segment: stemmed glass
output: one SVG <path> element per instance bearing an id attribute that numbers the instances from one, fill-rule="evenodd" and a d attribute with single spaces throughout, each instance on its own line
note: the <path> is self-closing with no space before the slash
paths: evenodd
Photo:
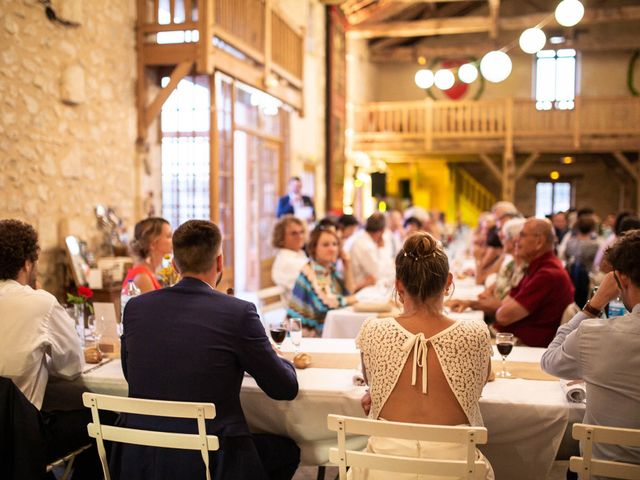
<path id="1" fill-rule="evenodd" d="M 506 358 L 510 353 L 514 345 L 514 338 L 513 334 L 509 333 L 498 333 L 496 336 L 496 344 L 498 351 L 502 357 L 502 370 L 496 373 L 496 377 L 505 378 L 511 377 L 513 375 L 506 370 Z"/>
<path id="2" fill-rule="evenodd" d="M 302 336 L 302 329 L 301 318 L 289 318 L 289 330 L 291 342 L 294 346 L 295 352 L 297 353 L 299 352 Z"/>
<path id="3" fill-rule="evenodd" d="M 269 323 L 269 328 L 271 337 L 276 344 L 278 350 L 281 350 L 281 345 L 286 337 L 287 331 L 287 325 L 285 321 L 273 321 Z"/>

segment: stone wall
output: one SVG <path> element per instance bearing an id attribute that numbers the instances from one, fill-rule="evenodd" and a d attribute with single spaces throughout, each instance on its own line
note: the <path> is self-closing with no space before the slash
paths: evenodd
<path id="1" fill-rule="evenodd" d="M 77 28 L 67 27 L 49 21 L 40 2 L 27 0 L 0 0 L 0 92 L 0 218 L 19 218 L 32 224 L 39 230 L 41 248 L 40 279 L 46 289 L 60 293 L 63 275 L 61 248 L 63 235 L 74 234 L 95 246 L 99 239 L 93 209 L 97 203 L 111 204 L 132 227 L 136 177 L 135 166 L 136 115 L 135 104 L 135 2 L 128 0 L 54 0 L 53 6 L 59 16 L 81 23 Z"/>

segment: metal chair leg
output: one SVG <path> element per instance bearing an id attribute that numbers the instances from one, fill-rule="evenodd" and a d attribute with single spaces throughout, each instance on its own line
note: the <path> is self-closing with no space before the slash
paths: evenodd
<path id="1" fill-rule="evenodd" d="M 326 467 L 324 466 L 320 466 L 318 467 L 317 480 L 323 480 L 325 479 L 325 475 Z"/>

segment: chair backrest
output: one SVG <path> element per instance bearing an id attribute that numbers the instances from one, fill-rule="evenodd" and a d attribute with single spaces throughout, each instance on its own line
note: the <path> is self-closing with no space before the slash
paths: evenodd
<path id="1" fill-rule="evenodd" d="M 286 304 L 283 299 L 284 289 L 280 286 L 273 286 L 258 291 L 257 296 L 260 310 L 263 315 L 271 311 L 279 309 L 286 309 Z"/>
<path id="2" fill-rule="evenodd" d="M 570 461 L 570 470 L 577 473 L 581 480 L 589 479 L 592 475 L 623 479 L 640 479 L 640 465 L 615 461 L 592 459 L 593 443 L 601 443 L 635 447 L 640 447 L 640 430 L 598 426 L 586 424 L 573 424 L 572 437 L 581 441 L 582 457 L 571 456 Z"/>
<path id="3" fill-rule="evenodd" d="M 92 410 L 92 423 L 87 424 L 89 436 L 96 439 L 105 480 L 111 480 L 103 440 L 148 446 L 193 450 L 200 450 L 205 467 L 207 480 L 211 479 L 209 469 L 209 451 L 218 450 L 219 446 L 218 437 L 206 434 L 205 419 L 215 419 L 215 406 L 211 403 L 183 402 L 152 400 L 84 393 L 83 398 L 84 405 Z M 99 410 L 106 410 L 115 412 L 181 418 L 191 418 L 197 420 L 198 434 L 173 433 L 134 429 L 130 428 L 102 425 L 99 418 Z"/>
<path id="4" fill-rule="evenodd" d="M 346 480 L 347 466 L 364 467 L 371 469 L 402 473 L 432 474 L 457 478 L 480 479 L 486 477 L 486 462 L 476 459 L 476 445 L 487 443 L 487 429 L 480 427 L 452 426 L 439 426 L 419 424 L 382 421 L 334 415 L 328 415 L 328 429 L 337 432 L 338 448 L 331 448 L 329 452 L 330 462 L 339 465 L 339 480 Z M 345 445 L 347 435 L 370 435 L 403 439 L 454 443 L 467 447 L 466 460 L 449 460 L 395 456 L 348 450 Z"/>

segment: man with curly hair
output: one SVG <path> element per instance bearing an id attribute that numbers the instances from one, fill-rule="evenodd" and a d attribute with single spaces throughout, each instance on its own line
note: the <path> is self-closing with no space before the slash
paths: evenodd
<path id="1" fill-rule="evenodd" d="M 36 232 L 32 226 L 18 220 L 6 219 L 0 221 L 0 333 L 0 376 L 10 379 L 37 410 L 41 410 L 49 375 L 71 380 L 78 376 L 84 367 L 83 351 L 72 320 L 53 295 L 36 287 L 37 263 L 40 249 Z M 46 446 L 46 452 L 17 452 L 22 455 L 33 458 L 45 456 L 48 462 L 90 442 L 85 426 L 90 420 L 89 410 L 84 409 L 64 412 L 40 412 L 43 429 L 42 433 Z M 78 457 L 73 478 L 99 478 L 99 463 L 92 453 Z"/>

